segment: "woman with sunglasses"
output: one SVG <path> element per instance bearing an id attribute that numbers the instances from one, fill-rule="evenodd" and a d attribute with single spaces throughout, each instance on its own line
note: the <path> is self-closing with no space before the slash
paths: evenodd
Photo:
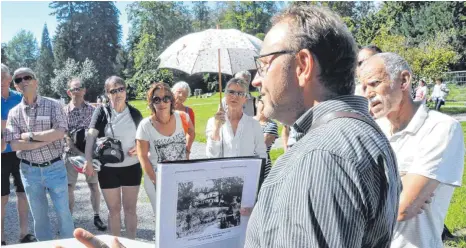
<path id="1" fill-rule="evenodd" d="M 123 208 L 127 237 L 131 239 L 136 239 L 137 221 L 136 206 L 142 175 L 141 167 L 136 152 L 136 133 L 137 127 L 142 119 L 141 113 L 135 108 L 126 103 L 126 85 L 122 78 L 116 76 L 112 76 L 105 81 L 105 90 L 109 100 L 109 104 L 100 106 L 94 111 L 87 137 L 85 154 L 87 162 L 85 163 L 84 174 L 91 175 L 95 173 L 92 164 L 93 147 L 97 137 L 112 137 L 120 141 L 124 154 L 124 160 L 120 163 L 107 163 L 101 167 L 98 177 L 99 183 L 107 206 L 109 210 L 109 214 L 108 218 L 111 234 L 115 236 L 121 236 L 121 206 Z M 106 107 L 107 114 L 104 109 Z"/>
<path id="2" fill-rule="evenodd" d="M 144 171 L 144 187 L 149 198 L 155 215 L 156 205 L 156 190 L 155 186 L 156 180 L 156 167 L 158 163 L 165 161 L 172 161 L 189 159 L 190 149 L 195 137 L 194 126 L 190 120 L 189 115 L 181 111 L 175 111 L 175 102 L 173 94 L 168 84 L 160 82 L 152 85 L 147 94 L 147 102 L 151 111 L 151 116 L 144 118 L 138 127 L 136 136 L 138 157 Z"/>
<path id="3" fill-rule="evenodd" d="M 269 119 L 263 114 L 264 104 L 261 99 L 261 97 L 260 96 L 256 102 L 256 106 L 257 112 L 255 117 L 253 118 L 256 120 L 260 123 L 262 130 L 266 147 L 267 148 L 266 153 L 267 151 L 267 159 L 263 178 L 264 180 L 267 176 L 271 168 L 271 163 L 270 154 L 269 154 L 272 146 L 276 139 L 279 137 L 278 132 L 278 128 L 277 123 Z"/>

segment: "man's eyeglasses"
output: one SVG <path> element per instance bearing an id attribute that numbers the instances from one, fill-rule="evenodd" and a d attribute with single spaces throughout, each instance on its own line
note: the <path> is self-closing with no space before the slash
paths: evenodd
<path id="1" fill-rule="evenodd" d="M 80 91 L 85 87 L 83 86 L 79 86 L 81 87 L 71 88 L 68 90 L 71 92 L 76 92 Z"/>
<path id="2" fill-rule="evenodd" d="M 246 95 L 246 93 L 241 91 L 227 90 L 226 93 L 232 96 L 245 97 Z"/>
<path id="3" fill-rule="evenodd" d="M 114 89 L 110 90 L 109 89 L 109 93 L 113 95 L 118 93 L 123 92 L 125 91 L 125 87 L 121 87 L 119 88 Z"/>
<path id="4" fill-rule="evenodd" d="M 33 79 L 35 78 L 29 75 L 26 76 L 13 79 L 15 80 L 13 81 L 17 84 L 18 84 L 22 82 L 24 79 L 24 81 L 28 81 Z"/>
<path id="5" fill-rule="evenodd" d="M 266 54 L 254 57 L 256 66 L 257 72 L 259 76 L 264 77 L 267 75 L 268 70 L 270 67 L 275 58 L 279 57 L 280 55 L 287 54 L 292 54 L 296 53 L 296 51 L 288 50 L 281 50 L 283 51 L 279 51 Z M 274 57 L 267 63 L 268 64 L 263 63 L 260 59 L 267 56 L 271 56 L 272 55 L 279 55 Z"/>
<path id="6" fill-rule="evenodd" d="M 157 96 L 156 96 L 152 98 L 152 102 L 155 104 L 159 104 L 163 101 L 164 103 L 168 103 L 172 101 L 172 97 L 169 95 L 165 95 L 165 96 L 161 98 Z"/>

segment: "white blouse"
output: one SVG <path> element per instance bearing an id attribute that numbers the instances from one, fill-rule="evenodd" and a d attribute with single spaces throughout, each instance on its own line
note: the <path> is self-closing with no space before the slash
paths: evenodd
<path id="1" fill-rule="evenodd" d="M 247 156 L 252 156 L 257 155 L 261 158 L 267 158 L 264 136 L 259 122 L 246 114 L 244 114 L 240 120 L 237 128 L 236 135 L 233 134 L 233 130 L 231 124 L 226 117 L 226 123 L 220 129 L 220 141 L 215 141 L 211 139 L 211 135 L 213 134 L 215 123 L 214 117 L 210 118 L 207 123 L 206 132 L 207 143 L 206 150 L 206 156 L 209 158 L 232 157 Z M 223 147 L 223 154 L 222 151 L 222 145 Z"/>

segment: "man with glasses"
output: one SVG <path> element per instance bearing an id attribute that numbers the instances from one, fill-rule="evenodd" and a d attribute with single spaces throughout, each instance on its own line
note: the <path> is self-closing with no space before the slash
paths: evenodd
<path id="1" fill-rule="evenodd" d="M 5 141 L 10 143 L 12 150 L 17 152 L 17 157 L 21 159 L 20 170 L 22 180 L 34 221 L 34 229 L 36 238 L 41 241 L 54 239 L 48 213 L 49 208 L 46 194 L 48 191 L 57 215 L 61 238 L 73 238 L 73 223 L 70 211 L 67 190 L 67 174 L 65 166 L 61 157 L 64 150 L 64 136 L 68 128 L 66 118 L 60 104 L 55 100 L 37 95 L 38 81 L 34 72 L 28 68 L 19 68 L 14 72 L 13 80 L 23 94 L 21 102 L 9 111 L 5 133 Z"/>
<path id="2" fill-rule="evenodd" d="M 68 88 L 67 93 L 71 100 L 69 104 L 64 107 L 64 112 L 67 119 L 69 132 L 65 136 L 67 146 L 64 160 L 66 165 L 68 181 L 68 186 L 69 204 L 70 212 L 73 213 L 74 203 L 74 192 L 77 181 L 78 173 L 68 159 L 69 157 L 76 156 L 80 156 L 85 157 L 84 151 L 85 147 L 85 134 L 87 131 L 91 121 L 95 108 L 84 100 L 86 89 L 79 78 L 73 78 L 68 83 Z M 91 193 L 90 198 L 94 214 L 94 225 L 101 231 L 105 231 L 107 228 L 100 218 L 99 214 L 100 210 L 100 194 L 98 186 L 98 181 L 97 174 L 91 175 L 85 174 L 88 185 Z"/>
<path id="3" fill-rule="evenodd" d="M 273 19 L 273 26 L 264 39 L 260 55 L 256 60 L 258 72 L 252 84 L 261 88 L 265 116 L 291 126 L 299 133 L 297 142 L 277 160 L 261 187 L 257 204 L 254 208 L 248 224 L 245 247 L 383 247 L 389 247 L 396 220 L 401 185 L 396 166 L 396 159 L 388 141 L 369 114 L 367 100 L 359 96 L 354 96 L 356 59 L 356 45 L 351 34 L 338 16 L 326 8 L 315 6 L 291 6 Z"/>
<path id="4" fill-rule="evenodd" d="M 6 241 L 4 241 L 4 220 L 6 212 L 6 206 L 9 200 L 10 188 L 10 175 L 13 176 L 14 183 L 16 190 L 17 202 L 17 206 L 20 228 L 20 243 L 25 243 L 37 241 L 34 235 L 28 233 L 28 220 L 29 210 L 26 196 L 24 192 L 24 188 L 22 183 L 19 169 L 20 161 L 16 155 L 16 153 L 12 151 L 10 145 L 6 145 L 6 149 L 2 151 L 2 155 L 1 184 L 2 182 L 1 190 L 2 210 L 1 221 L 1 240 L 2 238 L 1 244 L 6 246 Z M 4 129 L 5 129 L 9 111 L 15 106 L 21 102 L 22 94 L 16 91 L 10 89 L 11 77 L 8 67 L 1 63 L 1 82 L 2 106 L 1 110 L 2 120 L 2 137 Z"/>

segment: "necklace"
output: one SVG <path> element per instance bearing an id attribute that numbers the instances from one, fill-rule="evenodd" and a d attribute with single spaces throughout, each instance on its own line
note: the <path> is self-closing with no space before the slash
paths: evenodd
<path id="1" fill-rule="evenodd" d="M 171 115 L 168 121 L 164 122 L 162 122 L 155 114 L 155 121 L 165 125 L 166 123 L 167 125 L 170 121 L 171 119 Z"/>

